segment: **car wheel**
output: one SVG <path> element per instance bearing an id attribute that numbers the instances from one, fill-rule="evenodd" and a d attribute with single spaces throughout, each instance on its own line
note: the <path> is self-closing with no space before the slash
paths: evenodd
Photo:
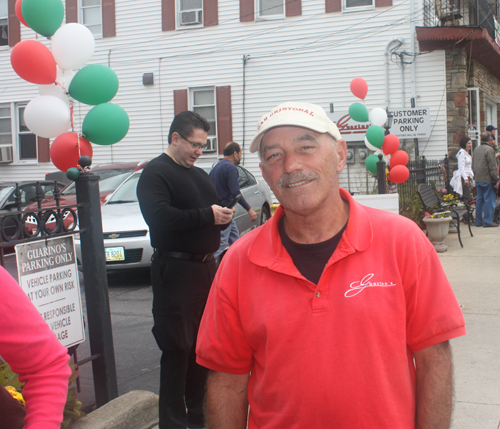
<path id="1" fill-rule="evenodd" d="M 271 217 L 270 214 L 269 208 L 265 206 L 262 207 L 260 222 L 260 225 L 262 225 L 267 222 L 270 218 Z"/>

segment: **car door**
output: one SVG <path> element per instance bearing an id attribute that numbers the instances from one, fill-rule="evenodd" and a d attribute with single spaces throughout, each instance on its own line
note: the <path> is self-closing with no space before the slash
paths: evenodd
<path id="1" fill-rule="evenodd" d="M 237 166 L 240 189 L 243 196 L 250 206 L 257 214 L 257 219 L 260 219 L 260 215 L 262 204 L 262 197 L 255 178 L 250 172 L 241 166 Z M 245 234 L 245 233 L 258 226 L 258 221 L 252 222 L 248 213 L 239 203 L 236 206 L 235 219 L 241 236 Z"/>

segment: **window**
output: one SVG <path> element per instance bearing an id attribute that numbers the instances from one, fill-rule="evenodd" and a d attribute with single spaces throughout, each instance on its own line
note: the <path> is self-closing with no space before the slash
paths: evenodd
<path id="1" fill-rule="evenodd" d="M 17 118 L 18 128 L 18 158 L 20 161 L 31 160 L 37 160 L 37 139 L 36 135 L 31 132 L 26 125 L 24 119 L 24 112 L 26 105 L 17 106 L 17 110 L 18 114 Z"/>
<path id="2" fill-rule="evenodd" d="M 12 137 L 11 120 L 11 116 L 10 105 L 0 104 L 0 163 L 12 162 Z"/>
<path id="3" fill-rule="evenodd" d="M 238 178 L 240 189 L 243 189 L 257 184 L 257 182 L 253 175 L 246 170 L 239 166 L 237 166 L 238 174 Z"/>
<path id="4" fill-rule="evenodd" d="M 179 0 L 179 5 L 178 26 L 184 26 L 201 25 L 203 21 L 203 0 Z"/>
<path id="5" fill-rule="evenodd" d="M 8 44 L 8 0 L 0 0 L 0 46 L 7 46 Z"/>
<path id="6" fill-rule="evenodd" d="M 102 7 L 101 0 L 80 0 L 80 13 L 81 18 L 80 22 L 88 28 L 92 32 L 95 37 L 102 37 Z"/>
<path id="7" fill-rule="evenodd" d="M 374 0 L 343 0 L 343 5 L 344 11 L 349 10 L 358 10 L 373 9 L 374 7 Z"/>
<path id="8" fill-rule="evenodd" d="M 204 152 L 215 151 L 217 147 L 217 123 L 216 106 L 215 87 L 206 87 L 202 88 L 190 88 L 190 100 L 191 110 L 206 118 L 210 125 L 210 130 L 208 131 L 207 142 L 208 146 Z"/>
<path id="9" fill-rule="evenodd" d="M 267 18 L 284 17 L 284 10 L 285 12 L 284 4 L 284 0 L 256 0 L 257 2 L 258 18 Z"/>

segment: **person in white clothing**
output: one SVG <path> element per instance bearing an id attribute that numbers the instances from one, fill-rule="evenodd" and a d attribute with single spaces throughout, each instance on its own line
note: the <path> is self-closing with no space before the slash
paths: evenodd
<path id="1" fill-rule="evenodd" d="M 470 154 L 470 151 L 472 147 L 472 142 L 469 137 L 463 137 L 460 141 L 461 148 L 456 156 L 458 163 L 458 167 L 453 174 L 450 184 L 453 188 L 454 191 L 462 197 L 463 196 L 466 200 L 470 200 L 471 195 L 470 191 L 473 181 L 474 175 L 472 169 L 472 158 Z"/>

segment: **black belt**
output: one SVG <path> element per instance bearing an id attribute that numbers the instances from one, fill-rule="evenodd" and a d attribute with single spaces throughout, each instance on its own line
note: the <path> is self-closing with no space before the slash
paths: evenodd
<path id="1" fill-rule="evenodd" d="M 180 259 L 191 260 L 205 262 L 209 261 L 214 258 L 214 253 L 200 254 L 194 254 L 181 252 L 165 251 L 160 250 L 162 256 L 163 255 Z"/>

